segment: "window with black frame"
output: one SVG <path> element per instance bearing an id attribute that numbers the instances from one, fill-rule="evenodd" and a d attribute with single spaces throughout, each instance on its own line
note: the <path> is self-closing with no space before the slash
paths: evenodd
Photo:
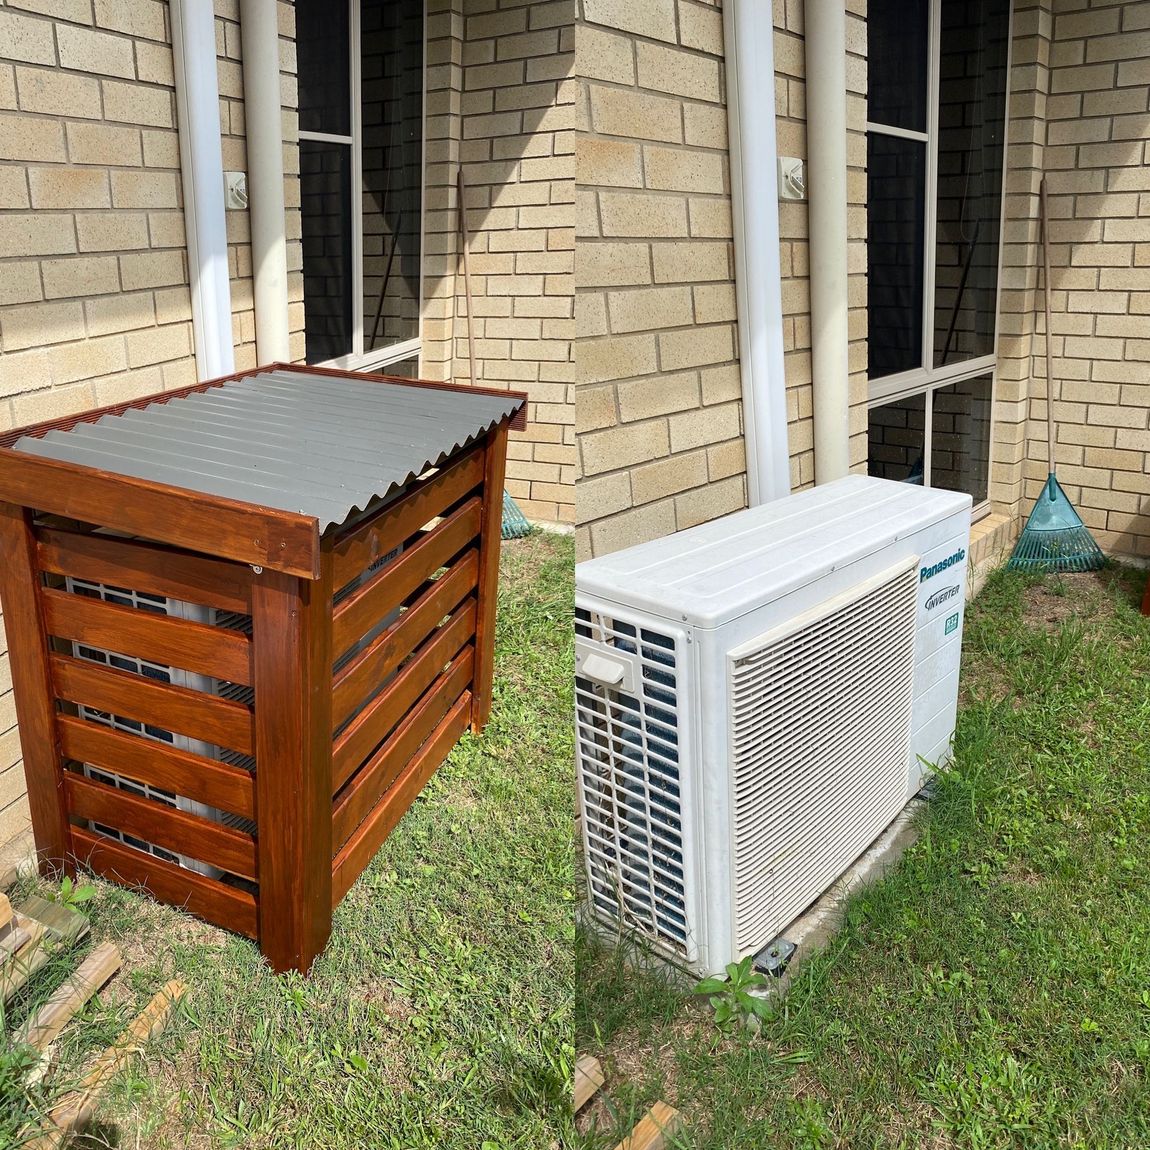
<path id="1" fill-rule="evenodd" d="M 1009 0 L 872 0 L 868 5 L 868 328 L 870 393 L 868 470 L 873 475 L 969 492 L 977 505 L 987 500 L 988 490 L 1008 75 Z"/>
<path id="2" fill-rule="evenodd" d="M 348 0 L 334 4 L 297 0 L 296 15 L 300 140 L 300 179 L 306 348 L 307 362 L 380 369 L 418 355 L 422 275 L 424 27 L 423 0 Z"/>

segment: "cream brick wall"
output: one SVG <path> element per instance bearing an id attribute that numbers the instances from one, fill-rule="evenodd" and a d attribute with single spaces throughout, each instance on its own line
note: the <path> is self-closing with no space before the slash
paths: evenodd
<path id="1" fill-rule="evenodd" d="M 59 6 L 32 0 L 12 0 L 0 7 L 0 429 L 185 385 L 195 381 L 167 5 L 150 0 Z M 27 828 L 27 814 L 7 655 L 0 655 L 0 843 Z"/>
<path id="2" fill-rule="evenodd" d="M 576 306 L 577 419 L 581 474 L 577 498 L 579 554 L 586 557 L 673 532 L 746 505 L 735 309 L 721 10 L 716 3 L 687 0 L 581 0 L 576 36 L 576 73 L 580 78 L 582 128 L 576 144 L 577 193 Z"/>
<path id="3" fill-rule="evenodd" d="M 1048 57 L 1042 166 L 1047 171 L 1051 218 L 1055 411 L 1059 424 L 1056 455 L 1061 483 L 1104 551 L 1150 558 L 1150 306 L 1150 35 L 1150 4 L 1143 2 L 1091 8 L 1084 0 L 1058 0 L 1052 13 L 1039 9 L 1040 41 Z M 1045 336 L 1033 340 L 1031 363 L 1033 383 L 1022 485 L 1025 512 L 1039 492 L 1047 471 L 1045 437 Z M 1034 219 L 1014 200 L 1016 221 Z M 1011 173 L 1021 184 L 1027 171 L 1033 186 L 1036 173 L 1021 169 Z"/>
<path id="4" fill-rule="evenodd" d="M 289 334 L 291 359 L 304 360 L 304 325 L 301 233 L 294 3 L 277 0 L 284 139 L 284 191 L 285 195 L 289 309 Z M 247 171 L 239 0 L 214 0 L 222 157 L 225 171 Z M 246 210 L 226 211 L 229 271 L 236 370 L 244 370 L 258 365 L 255 342 L 254 288 L 250 236 L 250 213 Z"/>
<path id="5" fill-rule="evenodd" d="M 867 456 L 867 402 L 866 99 L 866 0 L 847 0 L 846 35 L 848 206 L 848 346 L 850 417 L 850 458 L 852 469 L 865 473 Z M 792 490 L 803 489 L 814 484 L 813 414 L 807 201 L 780 201 L 779 210 L 785 367 Z M 807 159 L 804 14 L 804 0 L 774 0 L 776 130 L 778 155 Z"/>
<path id="6" fill-rule="evenodd" d="M 577 71 L 584 83 L 586 129 L 577 143 L 578 418 L 583 475 L 578 497 L 580 555 L 597 554 L 686 527 L 742 507 L 746 498 L 733 275 L 721 4 L 707 0 L 656 0 L 624 5 L 608 0 L 583 0 L 584 23 L 577 28 Z M 866 468 L 865 0 L 848 4 L 849 334 L 852 466 Z M 814 481 L 807 203 L 783 202 L 779 217 L 788 434 L 792 487 L 808 486 Z M 802 0 L 774 2 L 777 144 L 779 154 L 806 158 L 805 61 Z"/>
<path id="7" fill-rule="evenodd" d="M 456 278 L 459 252 L 456 183 L 461 132 L 461 97 L 463 81 L 463 0 L 426 0 L 426 29 L 424 221 L 423 263 L 425 276 L 421 332 L 421 373 L 426 379 L 451 380 L 454 374 L 454 325 Z"/>
<path id="8" fill-rule="evenodd" d="M 168 8 L 156 0 L 121 0 L 62 5 L 35 0 L 12 0 L 0 5 L 0 430 L 196 382 Z M 225 168 L 246 170 L 237 0 L 215 0 L 222 142 Z M 27 829 L 27 807 L 6 648 L 0 637 L 0 844 Z M 247 212 L 227 213 L 236 367 L 255 365 L 250 248 Z M 293 344 L 302 356 L 302 286 L 299 269 L 298 167 L 293 133 L 286 149 Z M 294 123 L 294 12 L 290 3 L 279 3 L 286 121 Z"/>
<path id="9" fill-rule="evenodd" d="M 572 80 L 574 0 L 465 0 L 463 6 L 462 89 L 459 105 L 461 128 L 458 154 L 467 182 L 467 216 L 470 233 L 477 381 L 528 391 L 528 430 L 511 435 L 506 487 L 528 518 L 569 523 L 574 519 L 575 444 L 572 341 L 574 336 L 574 84 Z M 456 280 L 453 371 L 458 382 L 468 381 L 465 288 L 461 274 Z"/>

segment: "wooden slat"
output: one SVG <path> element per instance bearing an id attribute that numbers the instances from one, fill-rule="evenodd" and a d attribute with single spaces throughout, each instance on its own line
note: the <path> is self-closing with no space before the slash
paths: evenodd
<path id="1" fill-rule="evenodd" d="M 357 716 L 335 742 L 333 762 L 334 791 L 338 792 L 369 754 L 382 742 L 460 649 L 474 634 L 475 604 L 469 600 L 403 668 L 381 693 Z"/>
<path id="2" fill-rule="evenodd" d="M 7 503 L 0 503 L 0 601 L 3 607 L 10 668 L 34 838 L 41 869 L 45 874 L 55 867 L 67 867 L 68 819 L 60 789 L 62 765 L 57 747 L 55 724 L 56 712 L 49 663 L 49 650 L 38 589 L 43 579 L 37 565 L 30 511 Z"/>
<path id="3" fill-rule="evenodd" d="M 43 924 L 33 919 L 20 918 L 20 931 L 26 937 L 23 943 L 0 967 L 0 1004 L 6 1003 L 22 989 L 46 963 L 49 957 L 47 948 L 41 945 L 47 930 Z"/>
<path id="4" fill-rule="evenodd" d="M 13 1037 L 15 1045 L 29 1045 L 43 1052 L 85 1003 L 120 969 L 121 955 L 118 947 L 112 942 L 104 942 L 95 948 L 72 975 L 25 1021 Z"/>
<path id="5" fill-rule="evenodd" d="M 242 633 L 56 590 L 45 589 L 42 594 L 46 629 L 50 635 L 158 663 L 167 664 L 211 677 L 246 685 L 252 683 L 250 639 Z"/>
<path id="6" fill-rule="evenodd" d="M 317 518 L 213 496 L 65 462 L 0 448 L 0 498 L 25 507 L 101 525 L 133 535 L 138 535 L 244 563 L 269 567 L 310 579 L 318 576 L 320 548 Z"/>
<path id="7" fill-rule="evenodd" d="M 574 1076 L 573 1111 L 577 1113 L 598 1091 L 604 1084 L 605 1078 L 601 1065 L 597 1059 L 585 1054 L 577 1059 Z"/>
<path id="8" fill-rule="evenodd" d="M 44 570 L 155 595 L 167 596 L 226 611 L 249 614 L 251 605 L 251 567 L 144 542 L 67 530 L 41 528 L 37 531 L 39 563 Z"/>
<path id="9" fill-rule="evenodd" d="M 277 973 L 291 969 L 305 973 L 326 944 L 331 928 L 331 876 L 326 864 L 332 855 L 331 626 L 330 552 L 324 552 L 321 580 L 310 583 L 265 570 L 253 582 L 253 632 L 255 644 L 258 841 L 260 886 L 259 937 L 262 952 Z"/>
<path id="10" fill-rule="evenodd" d="M 477 654 L 471 723 L 472 732 L 479 733 L 484 728 L 491 712 L 494 671 L 494 645 L 498 591 L 502 512 L 508 432 L 505 425 L 494 429 L 486 438 L 483 495 L 476 648 Z"/>
<path id="11" fill-rule="evenodd" d="M 479 498 L 472 498 L 390 563 L 371 581 L 344 600 L 335 608 L 333 626 L 333 649 L 338 659 L 392 611 L 396 608 L 433 573 L 460 552 L 478 535 L 481 522 L 481 504 Z"/>
<path id="12" fill-rule="evenodd" d="M 396 548 L 434 518 L 441 515 L 483 481 L 483 456 L 481 450 L 471 450 L 430 479 L 413 487 L 409 492 L 345 535 L 338 538 L 333 547 L 333 586 L 338 589 L 360 575 L 369 565 Z"/>
<path id="13" fill-rule="evenodd" d="M 253 939 L 257 936 L 255 895 L 144 853 L 75 825 L 71 830 L 71 851 L 74 858 L 91 871 L 126 886 L 141 886 L 159 900 L 187 910 L 210 922 Z"/>
<path id="14" fill-rule="evenodd" d="M 131 1058 L 164 1029 L 175 1005 L 187 992 L 187 983 L 177 979 L 170 981 L 159 991 L 116 1042 L 101 1053 L 83 1079 L 80 1088 L 65 1095 L 55 1104 L 32 1141 L 24 1143 L 26 1150 L 62 1150 L 72 1137 L 87 1126 L 96 1112 L 102 1093 L 111 1080 L 126 1067 Z"/>
<path id="15" fill-rule="evenodd" d="M 15 954 L 25 947 L 30 940 L 31 935 L 28 929 L 20 926 L 13 926 L 0 940 L 0 969 Z"/>
<path id="16" fill-rule="evenodd" d="M 256 880 L 256 854 L 255 841 L 252 835 L 203 817 L 173 808 L 154 800 L 139 797 L 128 792 L 68 771 L 65 775 L 65 790 L 72 816 L 82 820 L 97 822 L 176 853 L 187 856 L 252 881 Z"/>
<path id="17" fill-rule="evenodd" d="M 381 796 L 394 782 L 408 762 L 435 731 L 451 707 L 471 683 L 475 652 L 469 645 L 459 654 L 448 671 L 433 684 L 378 751 L 352 778 L 336 799 L 333 815 L 333 842 L 337 850 L 344 844 Z"/>
<path id="18" fill-rule="evenodd" d="M 254 751 L 253 717 L 249 707 L 183 687 L 158 683 L 145 677 L 60 655 L 53 655 L 50 660 L 54 689 L 59 698 L 155 726 L 249 755 Z"/>
<path id="19" fill-rule="evenodd" d="M 392 673 L 403 659 L 420 645 L 437 625 L 475 588 L 478 569 L 478 553 L 474 549 L 469 551 L 441 578 L 432 583 L 398 620 L 344 667 L 334 679 L 333 722 L 336 728 L 346 722 L 372 690 Z"/>
<path id="20" fill-rule="evenodd" d="M 467 727 L 471 708 L 471 692 L 465 692 L 451 709 L 434 734 L 423 746 L 395 783 L 386 793 L 338 854 L 333 863 L 333 902 L 338 903 L 374 855 Z"/>
<path id="21" fill-rule="evenodd" d="M 666 1103 L 659 1101 L 652 1106 L 628 1136 L 619 1143 L 615 1150 L 664 1150 L 669 1144 L 666 1137 L 675 1135 L 682 1127 L 682 1120 L 680 1114 Z"/>
<path id="22" fill-rule="evenodd" d="M 239 767 L 200 756 L 148 738 L 121 732 L 82 718 L 60 715 L 58 721 L 61 751 L 66 758 L 95 766 L 249 819 L 255 819 L 254 785 L 250 773 Z"/>

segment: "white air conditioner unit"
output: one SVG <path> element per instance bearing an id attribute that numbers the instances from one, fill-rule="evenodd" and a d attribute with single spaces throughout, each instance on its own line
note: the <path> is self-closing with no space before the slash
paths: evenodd
<path id="1" fill-rule="evenodd" d="M 644 936 L 655 949 L 702 975 L 770 943 L 861 855 L 920 788 L 926 769 L 948 758 L 955 723 L 971 502 L 967 495 L 853 476 L 576 566 L 577 760 L 589 909 L 600 920 Z"/>

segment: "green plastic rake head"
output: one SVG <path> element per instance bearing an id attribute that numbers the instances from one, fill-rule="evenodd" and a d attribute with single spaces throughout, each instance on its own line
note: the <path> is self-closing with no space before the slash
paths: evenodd
<path id="1" fill-rule="evenodd" d="M 503 506 L 501 528 L 501 535 L 503 539 L 513 539 L 525 537 L 533 533 L 534 529 L 509 494 L 504 490 L 503 497 Z"/>
<path id="2" fill-rule="evenodd" d="M 1060 486 L 1054 474 L 1050 474 L 1014 550 L 1008 565 L 1009 569 L 1048 572 L 1081 572 L 1100 569 L 1105 565 L 1105 557 Z"/>
<path id="3" fill-rule="evenodd" d="M 1042 239 L 1047 397 L 1047 446 L 1049 465 L 1048 480 L 1034 507 L 1007 566 L 1011 569 L 1039 572 L 1081 572 L 1101 569 L 1105 563 L 1105 557 L 1060 486 L 1055 475 L 1055 447 L 1053 346 L 1051 316 L 1051 281 L 1046 178 L 1040 181 L 1040 218 Z"/>

